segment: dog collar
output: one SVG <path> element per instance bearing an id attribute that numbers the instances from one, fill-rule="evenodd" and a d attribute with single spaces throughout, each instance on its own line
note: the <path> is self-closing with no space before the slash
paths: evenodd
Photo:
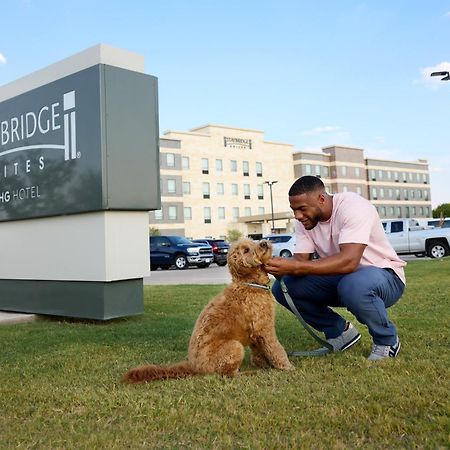
<path id="1" fill-rule="evenodd" d="M 270 286 L 266 285 L 259 284 L 255 283 L 250 283 L 246 282 L 242 284 L 244 284 L 253 287 L 260 288 L 266 290 L 270 290 Z"/>

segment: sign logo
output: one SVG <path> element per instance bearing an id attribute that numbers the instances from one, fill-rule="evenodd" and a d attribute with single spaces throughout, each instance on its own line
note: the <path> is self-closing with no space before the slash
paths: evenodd
<path id="1" fill-rule="evenodd" d="M 224 137 L 224 147 L 238 148 L 241 149 L 252 149 L 252 140 L 250 139 L 238 138 L 228 137 Z"/>
<path id="2" fill-rule="evenodd" d="M 25 140 L 32 139 L 37 133 L 44 135 L 52 131 L 60 130 L 61 126 L 58 122 L 60 114 L 60 103 L 56 102 L 47 107 L 47 105 L 40 108 L 39 112 L 30 111 L 24 114 L 0 122 L 0 140 L 1 148 L 15 143 L 19 144 Z M 76 131 L 75 90 L 63 93 L 63 107 L 64 141 L 62 145 L 55 144 L 21 145 L 0 152 L 0 157 L 10 154 L 25 151 L 40 149 L 58 149 L 64 151 L 64 160 L 69 160 L 79 158 L 81 154 L 77 153 Z"/>

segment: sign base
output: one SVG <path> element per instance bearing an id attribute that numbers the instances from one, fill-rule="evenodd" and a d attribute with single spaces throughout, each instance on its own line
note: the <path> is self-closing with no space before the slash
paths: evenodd
<path id="1" fill-rule="evenodd" d="M 143 299 L 143 278 L 138 279 L 124 280 L 111 282 L 79 281 L 16 280 L 0 280 L 0 310 L 17 312 L 32 313 L 88 319 L 105 320 L 121 317 L 140 314 L 144 312 Z"/>

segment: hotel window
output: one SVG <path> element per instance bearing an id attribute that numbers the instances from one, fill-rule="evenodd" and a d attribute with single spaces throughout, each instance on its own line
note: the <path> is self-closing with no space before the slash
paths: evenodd
<path id="1" fill-rule="evenodd" d="M 217 183 L 217 194 L 220 195 L 224 195 L 224 184 L 222 183 Z"/>
<path id="2" fill-rule="evenodd" d="M 162 220 L 163 216 L 162 211 L 160 208 L 159 210 L 155 210 L 154 213 L 155 220 Z"/>
<path id="3" fill-rule="evenodd" d="M 359 178 L 360 176 L 360 168 L 356 167 L 355 170 L 355 177 Z"/>
<path id="4" fill-rule="evenodd" d="M 258 214 L 260 215 L 264 215 L 265 213 L 265 208 L 263 207 L 258 207 Z"/>
<path id="5" fill-rule="evenodd" d="M 415 197 L 415 191 L 411 189 L 410 192 L 411 199 L 414 199 Z"/>
<path id="6" fill-rule="evenodd" d="M 413 180 L 413 173 L 411 172 L 409 172 L 408 176 L 409 174 L 409 181 L 412 182 Z"/>
<path id="7" fill-rule="evenodd" d="M 184 207 L 184 219 L 187 220 L 192 220 L 192 208 L 190 207 Z"/>
<path id="8" fill-rule="evenodd" d="M 419 182 L 420 182 L 421 178 L 420 174 L 418 173 L 416 173 L 416 181 Z"/>
<path id="9" fill-rule="evenodd" d="M 376 188 L 372 188 L 372 199 L 376 200 L 377 198 L 377 190 Z"/>
<path id="10" fill-rule="evenodd" d="M 383 205 L 381 208 L 381 213 L 382 217 L 385 217 L 386 215 L 386 209 Z"/>
<path id="11" fill-rule="evenodd" d="M 378 170 L 378 178 L 381 179 L 383 178 L 383 172 L 382 170 Z"/>
<path id="12" fill-rule="evenodd" d="M 233 172 L 237 172 L 238 169 L 237 162 L 236 160 L 230 160 L 230 171 Z"/>
<path id="13" fill-rule="evenodd" d="M 210 183 L 208 182 L 204 182 L 203 184 L 202 182 L 202 186 L 203 198 L 205 199 L 209 199 L 210 197 Z"/>
<path id="14" fill-rule="evenodd" d="M 243 175 L 245 176 L 249 176 L 249 162 L 247 161 L 243 161 L 242 166 L 243 164 Z"/>
<path id="15" fill-rule="evenodd" d="M 190 194 L 191 192 L 191 186 L 190 182 L 183 182 L 183 194 Z"/>
<path id="16" fill-rule="evenodd" d="M 175 154 L 171 153 L 167 153 L 166 156 L 166 161 L 167 167 L 175 167 Z"/>
<path id="17" fill-rule="evenodd" d="M 177 218 L 177 207 L 175 206 L 169 206 L 168 209 L 168 216 L 169 220 L 176 220 Z"/>
<path id="18" fill-rule="evenodd" d="M 177 193 L 176 192 L 176 181 L 173 179 L 168 179 L 167 182 L 167 192 L 171 194 Z"/>
<path id="19" fill-rule="evenodd" d="M 216 159 L 216 171 L 218 172 L 222 172 L 223 170 L 223 160 L 221 159 Z"/>
<path id="20" fill-rule="evenodd" d="M 401 217 L 401 209 L 400 207 L 396 207 L 395 209 L 396 211 L 396 215 L 397 217 Z"/>
<path id="21" fill-rule="evenodd" d="M 205 174 L 209 174 L 209 160 L 207 158 L 203 158 L 201 159 L 202 169 L 202 173 Z"/>
<path id="22" fill-rule="evenodd" d="M 395 189 L 395 196 L 396 200 L 400 200 L 400 191 L 399 189 Z"/>
<path id="23" fill-rule="evenodd" d="M 348 192 L 348 188 L 345 184 L 342 189 L 343 192 Z"/>
<path id="24" fill-rule="evenodd" d="M 257 184 L 257 189 L 258 199 L 264 199 L 263 186 L 262 184 L 258 185 Z"/>
<path id="25" fill-rule="evenodd" d="M 356 189 L 356 193 L 360 195 L 362 195 L 362 190 L 360 186 L 357 186 Z"/>
<path id="26" fill-rule="evenodd" d="M 427 200 L 428 202 L 428 190 L 424 190 L 424 200 Z"/>
<path id="27" fill-rule="evenodd" d="M 408 200 L 408 190 L 405 189 L 403 192 L 404 192 L 404 199 L 407 200 Z"/>
<path id="28" fill-rule="evenodd" d="M 372 169 L 371 171 L 370 169 L 370 174 L 372 181 L 376 181 L 376 171 Z"/>
<path id="29" fill-rule="evenodd" d="M 392 176 L 392 175 L 391 171 L 387 171 L 387 176 L 388 180 L 391 180 Z"/>
<path id="30" fill-rule="evenodd" d="M 323 166 L 323 176 L 325 177 L 329 177 L 329 168 L 327 166 Z"/>
<path id="31" fill-rule="evenodd" d="M 421 199 L 422 197 L 422 190 L 418 189 L 417 191 L 417 195 L 418 199 Z"/>
<path id="32" fill-rule="evenodd" d="M 239 217 L 239 207 L 233 207 L 232 210 L 232 215 L 233 219 L 237 220 Z"/>
<path id="33" fill-rule="evenodd" d="M 379 191 L 379 196 L 380 198 L 384 198 L 384 188 L 380 188 Z"/>
<path id="34" fill-rule="evenodd" d="M 315 175 L 319 177 L 321 177 L 321 166 L 319 165 L 315 165 Z"/>
<path id="35" fill-rule="evenodd" d="M 407 181 L 407 176 L 406 172 L 403 172 L 402 175 L 403 182 L 406 183 Z"/>
<path id="36" fill-rule="evenodd" d="M 222 219 L 221 220 L 225 219 L 225 207 L 219 207 L 218 210 L 218 219 Z"/>
<path id="37" fill-rule="evenodd" d="M 411 212 L 413 217 L 416 216 L 416 207 L 413 206 L 411 209 Z"/>
<path id="38" fill-rule="evenodd" d="M 420 207 L 419 210 L 419 216 L 423 216 L 423 207 Z"/>
<path id="39" fill-rule="evenodd" d="M 347 168 L 346 166 L 342 166 L 341 169 L 341 173 L 343 177 L 346 177 L 347 175 Z"/>
<path id="40" fill-rule="evenodd" d="M 429 207 L 425 207 L 425 216 L 428 217 L 430 213 L 429 211 Z"/>
<path id="41" fill-rule="evenodd" d="M 244 184 L 244 197 L 245 199 L 249 199 L 251 198 L 250 193 L 250 185 L 248 184 Z"/>
<path id="42" fill-rule="evenodd" d="M 204 219 L 204 223 L 211 223 L 211 208 L 209 207 L 204 207 L 203 209 Z"/>
<path id="43" fill-rule="evenodd" d="M 426 174 L 422 174 L 423 182 L 425 184 L 427 184 L 427 176 Z"/>
<path id="44" fill-rule="evenodd" d="M 262 163 L 260 162 L 256 162 L 256 173 L 257 177 L 262 177 L 263 173 L 262 168 Z"/>
<path id="45" fill-rule="evenodd" d="M 392 216 L 390 217 L 394 216 L 394 207 L 389 207 L 389 216 Z"/>
<path id="46" fill-rule="evenodd" d="M 231 186 L 231 191 L 232 195 L 236 195 L 237 197 L 238 193 L 238 184 L 233 183 Z"/>
<path id="47" fill-rule="evenodd" d="M 251 207 L 245 207 L 244 210 L 244 216 L 251 216 Z"/>
<path id="48" fill-rule="evenodd" d="M 311 165 L 307 164 L 304 167 L 304 174 L 307 175 L 311 175 Z"/>
<path id="49" fill-rule="evenodd" d="M 391 200 L 393 197 L 393 191 L 392 189 L 388 189 L 388 196 Z"/>
<path id="50" fill-rule="evenodd" d="M 399 182 L 399 175 L 397 171 L 395 171 L 394 174 L 394 178 L 396 182 Z"/>
<path id="51" fill-rule="evenodd" d="M 185 156 L 184 156 L 182 158 L 182 169 L 189 169 L 190 167 L 190 162 L 189 157 Z"/>

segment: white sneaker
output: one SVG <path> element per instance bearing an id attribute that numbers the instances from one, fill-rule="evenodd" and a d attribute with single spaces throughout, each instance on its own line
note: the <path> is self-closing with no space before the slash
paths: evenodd
<path id="1" fill-rule="evenodd" d="M 397 341 L 395 345 L 389 346 L 373 344 L 372 351 L 368 358 L 371 361 L 375 361 L 387 358 L 395 358 L 398 354 L 400 350 L 401 344 L 397 336 Z"/>
<path id="2" fill-rule="evenodd" d="M 350 322 L 347 322 L 346 329 L 339 337 L 327 339 L 327 342 L 333 346 L 334 352 L 343 351 L 349 348 L 357 342 L 358 342 L 361 337 L 360 333 L 357 330 Z"/>

